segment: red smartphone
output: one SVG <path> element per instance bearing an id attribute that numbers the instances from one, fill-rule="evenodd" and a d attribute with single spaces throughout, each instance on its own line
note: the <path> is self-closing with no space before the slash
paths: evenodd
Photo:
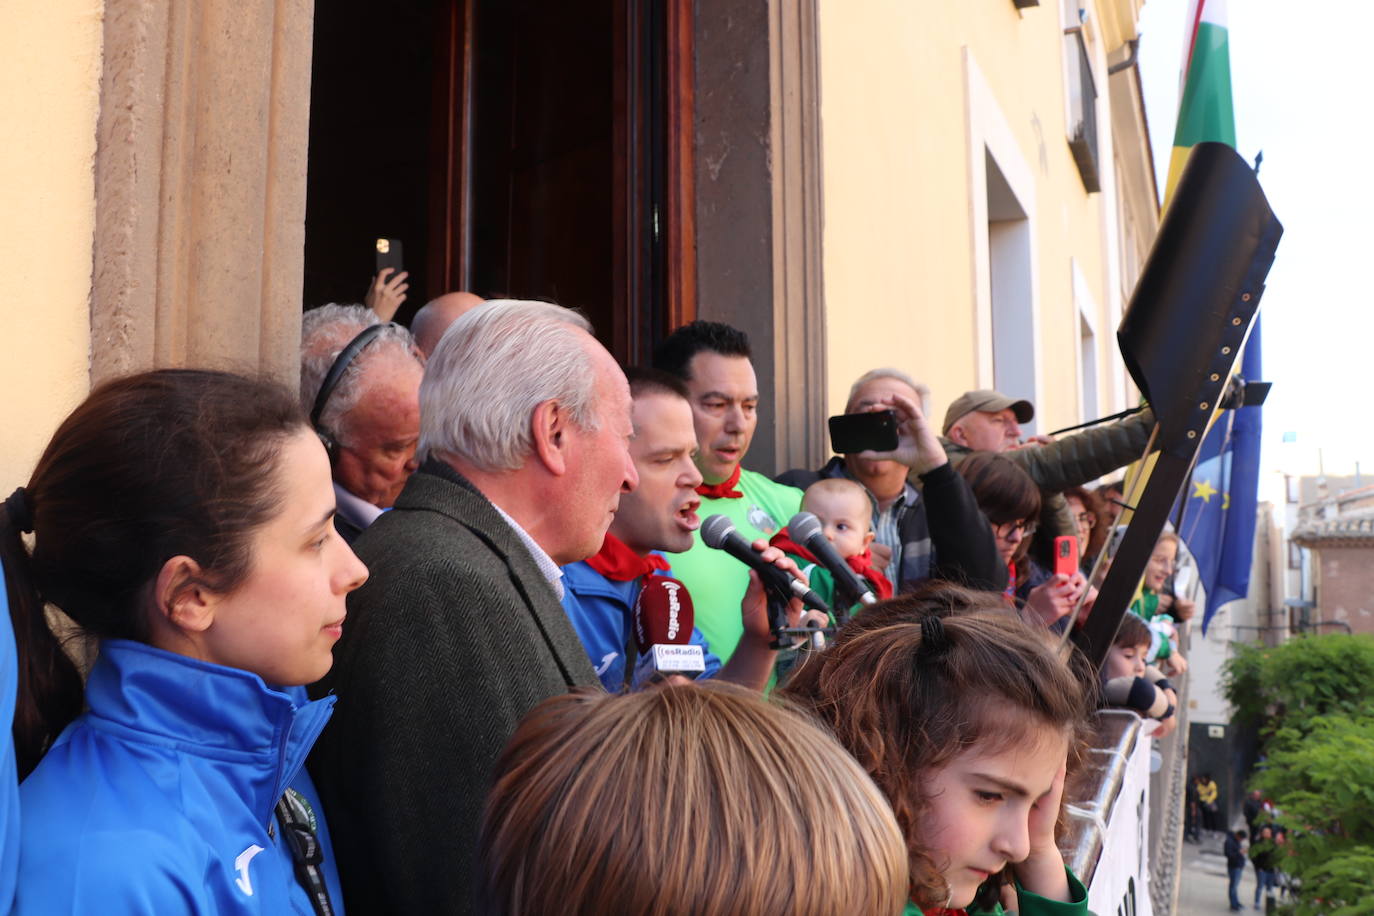
<path id="1" fill-rule="evenodd" d="M 1078 540 L 1077 536 L 1059 536 L 1054 539 L 1054 573 L 1064 575 L 1071 578 L 1079 569 Z"/>

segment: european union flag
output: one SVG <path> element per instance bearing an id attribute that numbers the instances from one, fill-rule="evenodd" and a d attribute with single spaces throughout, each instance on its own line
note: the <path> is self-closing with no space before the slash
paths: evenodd
<path id="1" fill-rule="evenodd" d="M 1247 597 L 1255 531 L 1261 431 L 1261 406 L 1254 406 L 1221 413 L 1201 447 L 1187 494 L 1183 494 L 1183 511 L 1179 534 L 1192 552 L 1198 568 L 1199 579 L 1206 592 L 1206 606 L 1202 620 L 1204 635 L 1214 614 L 1223 604 Z M 1260 325 L 1258 318 L 1245 349 L 1241 374 L 1247 381 L 1261 378 Z"/>

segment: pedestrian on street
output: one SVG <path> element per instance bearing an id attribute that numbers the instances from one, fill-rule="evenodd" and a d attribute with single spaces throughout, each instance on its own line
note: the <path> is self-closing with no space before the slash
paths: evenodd
<path id="1" fill-rule="evenodd" d="M 1219 808 L 1217 802 L 1219 790 L 1210 773 L 1203 773 L 1196 782 L 1201 817 L 1203 830 L 1216 831 L 1222 829 Z"/>
<path id="2" fill-rule="evenodd" d="M 1230 910 L 1239 911 L 1243 909 L 1238 896 L 1238 891 L 1241 878 L 1245 870 L 1246 858 L 1244 843 L 1247 837 L 1247 832 L 1243 830 L 1236 830 L 1228 835 L 1224 845 L 1224 853 L 1226 857 L 1229 883 L 1228 888 Z"/>
<path id="3" fill-rule="evenodd" d="M 1201 843 L 1201 827 L 1202 823 L 1201 806 L 1198 795 L 1198 780 L 1196 777 L 1186 783 L 1185 798 L 1185 823 L 1184 838 L 1185 842 Z"/>
<path id="4" fill-rule="evenodd" d="M 1254 905 L 1255 909 L 1261 909 L 1261 896 L 1267 891 L 1272 896 L 1277 885 L 1274 860 L 1276 853 L 1273 828 L 1269 825 L 1264 825 L 1254 834 L 1249 855 L 1254 867 L 1257 882 L 1255 892 Z"/>

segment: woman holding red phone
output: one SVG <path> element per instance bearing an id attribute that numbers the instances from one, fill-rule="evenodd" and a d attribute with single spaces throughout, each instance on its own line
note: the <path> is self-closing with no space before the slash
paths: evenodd
<path id="1" fill-rule="evenodd" d="M 1008 600 L 1020 606 L 1026 618 L 1050 627 L 1072 612 L 1087 585 L 1085 577 L 1077 570 L 1076 550 L 1073 559 L 1074 567 L 1071 573 L 1058 572 L 1049 575 L 1026 556 L 1040 511 L 1040 492 L 1038 486 L 1022 468 L 1003 456 L 989 452 L 975 452 L 960 463 L 958 470 L 966 479 L 993 531 L 999 553 L 1009 570 Z"/>

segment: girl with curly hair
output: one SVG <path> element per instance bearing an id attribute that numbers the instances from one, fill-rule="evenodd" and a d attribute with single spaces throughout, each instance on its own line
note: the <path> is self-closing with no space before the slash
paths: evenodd
<path id="1" fill-rule="evenodd" d="M 1060 654 L 1043 630 L 1018 619 L 996 595 L 937 584 L 874 606 L 840 633 L 834 645 L 799 669 L 781 694 L 815 712 L 887 795 L 906 839 L 910 862 L 910 915 L 936 908 L 998 913 L 1002 885 L 1013 881 L 1021 916 L 1068 916 L 1086 913 L 1086 890 L 1066 867 L 1055 838 L 1068 760 L 1081 742 L 1090 694 L 1082 673 Z"/>

